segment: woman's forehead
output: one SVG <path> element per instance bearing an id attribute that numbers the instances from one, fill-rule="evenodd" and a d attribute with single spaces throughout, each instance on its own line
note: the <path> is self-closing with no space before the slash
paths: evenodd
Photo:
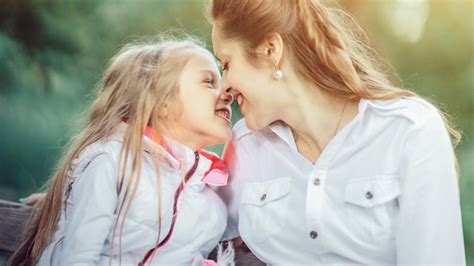
<path id="1" fill-rule="evenodd" d="M 239 54 L 242 52 L 242 48 L 241 44 L 238 40 L 234 39 L 225 39 L 221 38 L 219 32 L 218 34 L 218 30 L 214 29 L 216 28 L 214 25 L 212 33 L 212 42 L 214 54 L 217 59 L 217 60 L 221 61 L 225 59 L 229 59 L 237 54 Z"/>
<path id="2" fill-rule="evenodd" d="M 214 24 L 212 28 L 212 44 L 215 56 L 219 59 L 223 56 L 221 55 L 223 52 L 225 53 L 225 47 L 223 47 L 223 43 L 224 43 L 221 37 L 217 26 Z M 223 50 L 224 48 L 224 51 L 221 51 Z"/>

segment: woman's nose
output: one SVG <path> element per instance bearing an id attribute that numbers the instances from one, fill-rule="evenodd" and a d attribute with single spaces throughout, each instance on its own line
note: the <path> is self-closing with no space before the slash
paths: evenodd
<path id="1" fill-rule="evenodd" d="M 228 83 L 225 76 L 224 76 L 222 80 L 221 87 L 225 93 L 230 93 L 234 96 L 236 95 L 235 91 Z"/>
<path id="2" fill-rule="evenodd" d="M 231 90 L 225 89 L 227 90 L 223 90 L 220 97 L 222 101 L 223 101 L 227 104 L 229 105 L 233 102 L 234 98 L 233 94 L 229 91 Z"/>
<path id="3" fill-rule="evenodd" d="M 233 101 L 235 98 L 235 90 L 228 84 L 226 79 L 224 77 L 221 84 L 222 91 L 221 95 L 224 95 L 222 96 L 221 96 L 224 101 L 226 101 L 226 103 L 230 105 Z"/>
<path id="4" fill-rule="evenodd" d="M 229 86 L 230 87 L 226 87 L 225 92 L 231 94 L 234 99 L 235 99 L 235 98 L 239 93 L 240 95 L 240 92 L 233 88 Z"/>

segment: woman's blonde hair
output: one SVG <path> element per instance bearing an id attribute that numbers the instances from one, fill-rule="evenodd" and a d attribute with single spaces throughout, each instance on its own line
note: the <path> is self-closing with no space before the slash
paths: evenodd
<path id="1" fill-rule="evenodd" d="M 314 84 L 326 93 L 348 99 L 391 99 L 406 96 L 416 96 L 414 92 L 393 85 L 379 64 L 373 51 L 366 43 L 365 33 L 350 16 L 337 7 L 333 8 L 326 5 L 317 0 L 243 0 L 237 1 L 215 0 L 207 0 L 207 16 L 209 21 L 217 25 L 224 39 L 236 40 L 242 43 L 249 62 L 255 64 L 259 62 L 262 56 L 256 53 L 256 47 L 263 43 L 268 34 L 275 33 L 280 34 L 288 51 L 297 72 L 300 76 Z M 461 134 L 450 125 L 446 113 L 439 111 L 449 132 L 454 148 L 460 142 Z"/>
<path id="2" fill-rule="evenodd" d="M 118 168 L 118 173 L 131 173 L 126 183 L 122 181 L 125 176 L 117 176 L 117 193 L 121 192 L 125 196 L 118 207 L 117 219 L 114 224 L 113 233 L 113 239 L 119 226 L 119 239 L 121 234 L 127 213 L 130 207 L 140 181 L 140 173 L 142 162 L 144 144 L 143 140 L 144 130 L 147 126 L 152 127 L 158 134 L 163 131 L 167 124 L 160 114 L 162 108 L 171 103 L 176 104 L 179 100 L 179 76 L 191 53 L 197 50 L 206 51 L 203 44 L 194 38 L 189 36 L 174 38 L 165 34 L 156 40 L 129 44 L 125 45 L 116 56 L 111 59 L 108 67 L 98 88 L 97 93 L 89 109 L 88 118 L 83 129 L 70 142 L 47 186 L 47 193 L 45 197 L 37 206 L 36 216 L 32 217 L 28 231 L 22 243 L 9 260 L 9 265 L 32 265 L 37 262 L 54 231 L 59 220 L 65 188 L 68 181 L 68 172 L 71 167 L 71 162 L 88 146 L 96 142 L 107 138 L 117 130 L 120 123 L 125 119 L 129 125 L 125 133 Z M 160 191 L 160 180 L 158 170 L 158 163 L 155 157 L 154 165 L 158 180 L 158 191 Z M 161 195 L 158 195 L 158 219 L 161 229 L 160 216 Z M 131 162 L 131 169 L 125 169 L 128 165 L 127 160 Z M 121 253 L 121 244 L 119 244 L 119 253 Z M 112 256 L 113 248 L 112 244 L 110 252 Z"/>

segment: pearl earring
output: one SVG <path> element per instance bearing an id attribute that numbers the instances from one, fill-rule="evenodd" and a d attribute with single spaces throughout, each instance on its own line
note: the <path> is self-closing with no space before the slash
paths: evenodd
<path id="1" fill-rule="evenodd" d="M 277 80 L 279 80 L 283 78 L 283 72 L 281 70 L 277 70 L 273 73 L 273 77 Z"/>

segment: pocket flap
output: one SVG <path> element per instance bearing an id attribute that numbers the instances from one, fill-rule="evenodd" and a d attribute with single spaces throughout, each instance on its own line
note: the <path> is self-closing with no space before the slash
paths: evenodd
<path id="1" fill-rule="evenodd" d="M 344 201 L 349 203 L 368 208 L 381 204 L 385 203 L 394 199 L 400 195 L 399 179 L 395 176 L 394 177 L 388 178 L 383 177 L 381 178 L 377 177 L 366 179 L 351 180 L 346 184 L 345 188 Z"/>
<path id="2" fill-rule="evenodd" d="M 245 184 L 241 201 L 241 203 L 245 204 L 249 204 L 258 206 L 262 206 L 269 202 L 276 200 L 288 194 L 290 190 L 291 184 L 291 177 L 279 177 L 281 178 L 273 179 L 268 181 L 262 182 L 253 182 Z"/>

